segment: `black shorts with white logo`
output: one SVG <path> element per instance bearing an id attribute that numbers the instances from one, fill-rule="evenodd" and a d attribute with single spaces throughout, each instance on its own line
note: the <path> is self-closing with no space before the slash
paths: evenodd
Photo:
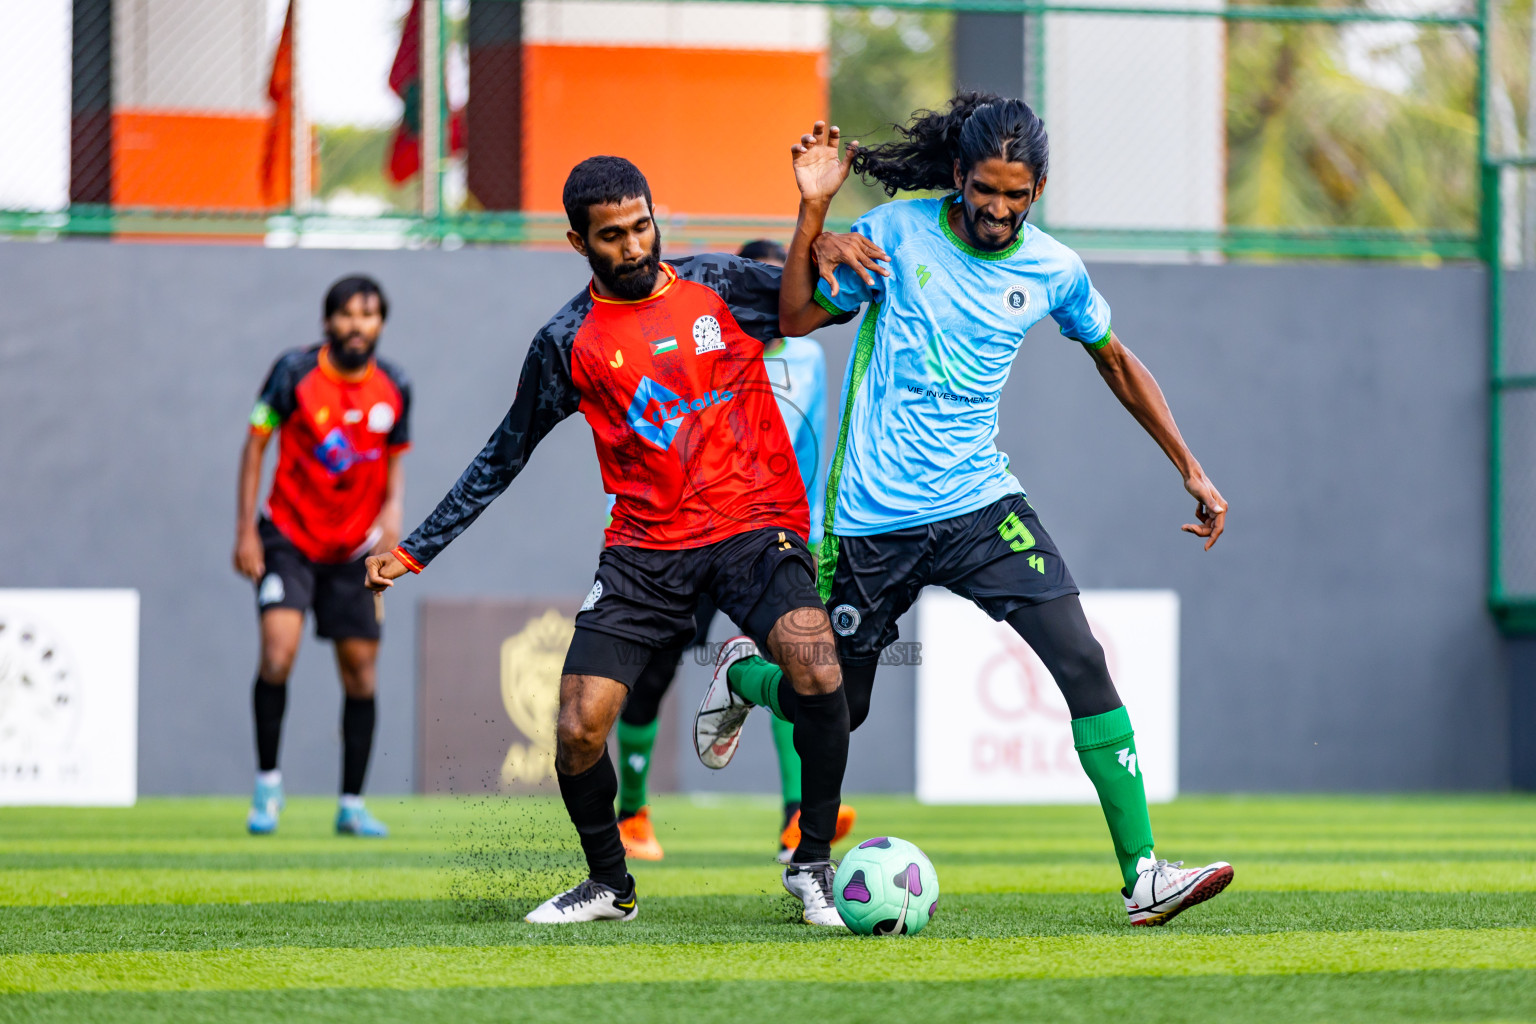
<path id="1" fill-rule="evenodd" d="M 837 640 L 839 660 L 843 664 L 864 665 L 876 662 L 884 649 L 899 638 L 897 620 L 912 606 L 924 586 L 942 586 L 974 602 L 997 621 L 1019 608 L 1079 592 L 1056 547 L 1022 494 L 1013 494 L 976 511 L 934 523 L 872 536 L 839 536 L 834 546 L 823 544 L 823 558 L 836 559 L 827 608 Z"/>
<path id="2" fill-rule="evenodd" d="M 686 646 L 697 633 L 695 612 L 701 596 L 707 597 L 766 652 L 766 637 L 778 620 L 795 609 L 823 607 L 814 583 L 815 564 L 802 538 L 794 533 L 773 527 L 748 531 L 704 547 L 672 550 L 610 545 L 601 554 L 595 582 L 575 620 L 576 629 L 562 673 L 601 676 L 632 686 L 656 651 Z"/>
<path id="3" fill-rule="evenodd" d="M 275 608 L 288 608 L 304 612 L 313 609 L 317 636 L 327 639 L 379 639 L 381 635 L 380 604 L 376 595 L 366 587 L 365 558 L 343 563 L 318 563 L 311 560 L 294 546 L 269 520 L 264 517 L 258 522 L 258 532 L 264 546 L 265 574 L 256 587 L 259 614 Z"/>

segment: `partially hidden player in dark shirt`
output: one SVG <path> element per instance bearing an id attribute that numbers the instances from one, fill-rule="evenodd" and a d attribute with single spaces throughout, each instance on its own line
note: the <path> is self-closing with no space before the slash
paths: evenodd
<path id="1" fill-rule="evenodd" d="M 375 670 L 381 629 L 379 601 L 366 587 L 362 557 L 392 547 L 400 537 L 403 503 L 403 454 L 409 447 L 410 387 L 399 369 L 374 354 L 387 314 L 387 300 L 376 281 L 356 275 L 334 283 L 323 302 L 325 342 L 284 353 L 272 367 L 256 403 L 241 460 L 234 568 L 256 584 L 261 643 L 260 665 L 252 694 L 259 770 L 247 825 L 253 835 L 274 832 L 283 801 L 278 751 L 288 678 L 300 643 L 306 613 L 313 610 L 318 637 L 333 640 L 343 694 L 343 772 L 337 832 L 380 837 L 388 831 L 364 807 L 361 796 L 375 725 Z M 279 437 L 279 454 L 271 490 L 258 515 L 256 504 L 264 453 L 274 433 Z"/>

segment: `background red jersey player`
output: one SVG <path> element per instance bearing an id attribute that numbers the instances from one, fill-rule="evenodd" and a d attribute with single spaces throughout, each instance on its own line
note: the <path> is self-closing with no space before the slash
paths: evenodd
<path id="1" fill-rule="evenodd" d="M 305 613 L 313 609 L 317 635 L 333 641 L 343 691 L 343 767 L 337 832 L 382 837 L 388 832 L 365 808 L 361 797 L 375 726 L 375 668 L 381 632 L 379 602 L 366 586 L 362 559 L 372 551 L 387 550 L 399 540 L 403 505 L 403 473 L 400 457 L 409 446 L 410 388 L 401 371 L 373 354 L 387 315 L 387 301 L 377 282 L 359 275 L 335 282 L 324 299 L 325 343 L 284 353 L 272 367 L 253 411 L 241 461 L 235 568 L 256 583 L 262 654 L 252 697 L 259 768 L 247 828 L 256 835 L 275 831 L 283 801 L 278 749 L 289 674 L 301 640 Z M 264 450 L 275 431 L 279 438 L 279 456 L 271 490 L 258 518 L 256 507 Z"/>

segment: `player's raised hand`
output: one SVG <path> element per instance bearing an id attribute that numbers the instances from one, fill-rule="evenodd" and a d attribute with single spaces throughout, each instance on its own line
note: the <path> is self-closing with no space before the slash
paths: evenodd
<path id="1" fill-rule="evenodd" d="M 367 558 L 365 563 L 367 571 L 366 584 L 371 591 L 380 592 L 394 585 L 393 581 L 409 572 L 406 566 L 398 560 L 391 551 L 381 555 L 374 555 Z"/>
<path id="2" fill-rule="evenodd" d="M 857 273 L 866 285 L 874 286 L 871 271 L 889 277 L 892 272 L 878 261 L 889 262 L 890 258 L 881 247 L 865 236 L 854 233 L 843 234 L 824 232 L 813 241 L 812 251 L 818 273 L 829 285 L 829 295 L 836 296 L 839 290 L 834 271 L 838 265 L 847 265 Z"/>
<path id="3" fill-rule="evenodd" d="M 1215 487 L 1201 470 L 1184 481 L 1186 489 L 1197 501 L 1196 516 L 1199 522 L 1192 524 L 1183 524 L 1181 530 L 1207 539 L 1203 549 L 1209 551 L 1224 531 L 1227 504 Z"/>
<path id="4" fill-rule="evenodd" d="M 849 175 L 857 142 L 850 142 L 842 156 L 839 156 L 840 131 L 836 126 L 828 127 L 825 122 L 816 121 L 811 132 L 804 135 L 792 147 L 792 161 L 797 185 L 805 202 L 829 202 Z"/>

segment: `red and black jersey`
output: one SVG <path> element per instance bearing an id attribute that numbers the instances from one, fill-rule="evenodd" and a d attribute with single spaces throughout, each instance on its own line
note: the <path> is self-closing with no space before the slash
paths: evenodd
<path id="1" fill-rule="evenodd" d="M 410 387 L 403 374 L 390 363 L 376 358 L 360 373 L 348 376 L 331 363 L 324 345 L 286 352 L 273 365 L 251 416 L 251 431 L 263 435 L 279 430 L 278 463 L 264 512 L 280 532 L 313 562 L 334 563 L 354 560 L 377 540 L 372 530 L 386 498 L 390 457 L 409 448 Z"/>
<path id="2" fill-rule="evenodd" d="M 761 357 L 764 344 L 778 337 L 779 268 L 732 256 L 711 254 L 664 262 L 659 289 L 646 299 L 628 302 L 598 297 L 590 287 L 565 305 L 536 336 L 526 358 L 512 406 L 499 428 L 431 515 L 395 551 L 405 565 L 418 572 L 477 517 L 518 475 L 536 445 L 558 422 L 580 410 L 592 429 L 605 489 L 616 497 L 605 543 L 656 549 L 697 548 L 751 530 L 774 526 L 807 536 L 809 515 L 801 475 Z"/>

